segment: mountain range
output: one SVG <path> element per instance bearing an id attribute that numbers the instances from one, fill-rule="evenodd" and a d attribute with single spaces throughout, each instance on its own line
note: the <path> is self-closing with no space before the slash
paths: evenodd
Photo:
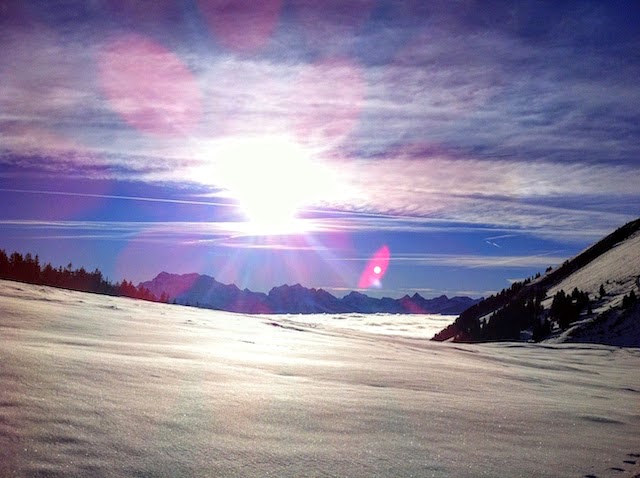
<path id="1" fill-rule="evenodd" d="M 513 284 L 510 288 L 482 300 L 465 311 L 450 325 L 435 336 L 433 340 L 442 341 L 468 342 L 530 340 L 549 343 L 570 342 L 585 342 L 640 347 L 640 249 L 640 218 L 623 226 L 555 269 L 549 268 L 545 274 Z"/>
<path id="2" fill-rule="evenodd" d="M 299 284 L 274 287 L 267 293 L 254 292 L 248 289 L 240 289 L 234 284 L 224 284 L 217 281 L 211 276 L 194 273 L 188 274 L 174 274 L 163 272 L 150 281 L 143 282 L 138 286 L 149 290 L 155 296 L 173 303 L 243 313 L 303 314 L 320 313 L 386 313 L 409 314 L 438 314 L 457 315 L 481 300 L 458 296 L 450 298 L 444 295 L 431 299 L 426 299 L 416 292 L 413 296 L 406 295 L 400 299 L 386 298 L 374 298 L 354 291 L 339 299 L 323 289 L 307 288 Z"/>

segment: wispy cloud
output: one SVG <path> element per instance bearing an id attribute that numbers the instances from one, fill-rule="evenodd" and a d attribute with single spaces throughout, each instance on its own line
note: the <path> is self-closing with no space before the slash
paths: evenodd
<path id="1" fill-rule="evenodd" d="M 82 239 L 91 238 L 99 238 L 117 240 L 125 239 L 129 242 L 173 242 L 180 243 L 193 241 L 197 238 L 210 239 L 214 237 L 227 238 L 233 229 L 233 225 L 221 222 L 182 222 L 178 221 L 168 222 L 157 221 L 151 222 L 116 221 L 62 221 L 20 220 L 0 220 L 0 225 L 6 230 L 15 227 L 34 235 L 40 234 L 42 239 L 53 239 L 61 237 Z"/>
<path id="2" fill-rule="evenodd" d="M 600 237 L 618 223 L 624 223 L 625 215 L 524 203 L 498 198 L 454 197 L 454 201 L 441 213 L 429 215 L 418 210 L 398 211 L 392 214 L 377 212 L 375 208 L 369 206 L 363 211 L 343 209 L 310 209 L 302 211 L 305 217 L 298 219 L 299 229 L 314 234 L 342 232 L 351 233 L 367 232 L 394 233 L 484 233 L 487 237 L 483 239 L 490 244 L 500 239 L 520 235 L 552 239 L 561 242 L 583 242 Z M 227 211 L 226 216 L 232 220 L 223 221 L 214 216 L 211 222 L 201 221 L 151 222 L 83 222 L 63 221 L 51 222 L 29 221 L 4 221 L 0 224 L 29 227 L 110 228 L 114 231 L 120 231 L 124 228 L 139 231 L 157 226 L 156 230 L 173 229 L 177 237 L 183 234 L 217 234 L 214 238 L 206 237 L 192 240 L 220 242 L 217 235 L 228 237 L 249 237 L 253 235 L 250 225 L 246 223 L 232 200 L 218 194 L 190 195 L 184 198 L 138 196 L 43 190 L 32 190 L 1 188 L 2 192 L 49 196 L 66 196 L 73 199 L 95 198 L 108 200 L 206 207 L 212 210 L 221 208 Z M 444 194 L 431 196 L 434 201 L 443 201 L 447 199 Z"/>
<path id="3" fill-rule="evenodd" d="M 308 206 L 306 213 L 327 209 L 332 215 L 313 219 L 314 230 L 430 231 L 440 227 L 467 227 L 533 234 L 543 237 L 596 237 L 638 214 L 640 135 L 640 65 L 631 60 L 637 48 L 619 10 L 609 6 L 559 7 L 553 11 L 524 5 L 503 9 L 466 4 L 464 13 L 447 6 L 394 1 L 384 12 L 367 0 L 325 12 L 305 2 L 294 2 L 286 15 L 275 9 L 262 42 L 239 52 L 218 24 L 214 29 L 202 8 L 181 15 L 204 27 L 212 47 L 202 46 L 191 37 L 155 35 L 148 27 L 122 36 L 120 29 L 96 28 L 97 11 L 71 29 L 36 22 L 4 28 L 1 33 L 0 72 L 0 167 L 7 170 L 164 183 L 197 183 L 211 188 L 216 206 L 229 205 L 230 193 L 215 171 L 217 144 L 230 138 L 240 141 L 262 136 L 285 135 L 302 144 L 318 165 L 331 171 L 341 180 L 340 196 L 331 192 Z M 228 233 L 235 225 L 220 222 L 216 233 Z M 114 199 L 160 201 L 164 199 L 105 196 Z M 500 247 L 496 239 L 487 238 L 488 244 Z"/>
<path id="4" fill-rule="evenodd" d="M 567 257 L 561 254 L 560 250 L 535 254 L 507 255 L 453 254 L 427 253 L 401 253 L 392 255 L 392 262 L 396 265 L 405 264 L 417 267 L 424 266 L 441 266 L 473 269 L 480 268 L 517 268 L 545 268 L 551 265 L 556 265 L 565 261 Z M 347 261 L 366 262 L 369 258 L 364 257 L 342 257 L 335 260 Z"/>
<path id="5" fill-rule="evenodd" d="M 100 194 L 82 192 L 61 191 L 47 190 L 33 190 L 4 188 L 0 188 L 1 192 L 9 192 L 40 195 L 83 197 L 92 198 L 99 198 L 121 200 L 131 201 L 152 202 L 178 204 L 196 205 L 217 206 L 229 206 L 228 202 L 217 202 L 210 200 L 206 201 L 202 200 L 167 198 L 153 197 Z"/>

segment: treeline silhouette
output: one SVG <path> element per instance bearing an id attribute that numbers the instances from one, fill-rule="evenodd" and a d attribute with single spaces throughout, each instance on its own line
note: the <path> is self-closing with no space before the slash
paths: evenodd
<path id="1" fill-rule="evenodd" d="M 492 313 L 486 323 L 481 324 L 477 321 L 474 321 L 479 330 L 470 332 L 481 341 L 519 340 L 521 331 L 531 328 L 533 332 L 533 339 L 537 341 L 543 338 L 551 332 L 550 324 L 543 316 L 544 310 L 541 303 L 546 295 L 545 289 L 533 288 L 529 289 L 521 288 L 522 292 L 515 297 L 503 307 Z"/>
<path id="2" fill-rule="evenodd" d="M 562 289 L 555 294 L 549 311 L 545 312 L 542 302 L 547 297 L 547 290 L 538 283 L 531 285 L 532 279 L 530 278 L 522 282 L 516 282 L 496 295 L 493 295 L 463 312 L 455 322 L 435 336 L 433 340 L 446 340 L 453 337 L 456 341 L 469 342 L 520 340 L 521 332 L 525 330 L 531 330 L 533 341 L 537 342 L 549 336 L 555 323 L 562 332 L 580 319 L 585 310 L 588 316 L 592 314 L 591 300 L 588 293 L 575 288 L 571 294 L 567 294 Z M 537 274 L 533 279 L 537 279 L 541 276 Z M 485 319 L 479 318 L 487 315 Z"/>
<path id="3" fill-rule="evenodd" d="M 510 286 L 474 305 L 463 312 L 456 321 L 435 336 L 433 340 L 443 341 L 454 337 L 456 341 L 467 342 L 504 340 L 517 340 L 522 329 L 532 325 L 537 328 L 542 314 L 541 303 L 546 294 L 546 289 L 537 286 L 531 287 L 532 280 L 541 278 L 539 273 L 532 277 L 520 282 L 515 282 Z M 483 324 L 478 318 L 491 314 L 489 318 Z M 535 335 L 542 335 L 543 330 L 535 330 Z"/>
<path id="4" fill-rule="evenodd" d="M 82 267 L 75 270 L 70 262 L 65 268 L 61 266 L 55 268 L 49 263 L 41 266 L 38 255 L 28 253 L 24 256 L 16 251 L 9 255 L 5 251 L 0 249 L 0 279 L 9 279 L 34 284 L 51 286 L 80 291 L 116 296 L 120 296 L 152 301 L 167 301 L 167 297 L 158 298 L 147 289 L 141 286 L 135 287 L 132 282 L 125 280 L 114 283 L 107 279 L 97 267 L 93 272 L 89 272 Z"/>

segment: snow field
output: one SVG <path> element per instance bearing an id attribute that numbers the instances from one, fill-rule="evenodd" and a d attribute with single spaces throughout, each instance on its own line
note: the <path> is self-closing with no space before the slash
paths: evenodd
<path id="1" fill-rule="evenodd" d="M 542 345 L 522 344 L 460 345 L 430 342 L 425 339 L 367 333 L 366 329 L 335 328 L 335 320 L 305 324 L 281 316 L 250 316 L 130 300 L 0 281 L 0 476 L 37 477 L 77 476 L 234 477 L 366 476 L 371 477 L 585 477 L 634 476 L 640 456 L 640 373 L 640 350 L 590 345 Z"/>

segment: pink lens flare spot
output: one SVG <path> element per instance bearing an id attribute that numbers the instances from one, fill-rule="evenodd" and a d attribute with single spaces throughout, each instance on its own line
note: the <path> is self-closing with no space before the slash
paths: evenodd
<path id="1" fill-rule="evenodd" d="M 218 40 L 227 48 L 233 51 L 241 53 L 251 53 L 263 48 L 271 38 L 279 18 L 283 0 L 263 0 L 259 2 L 252 0 L 198 0 L 199 9 Z"/>
<path id="2" fill-rule="evenodd" d="M 301 142 L 322 147 L 336 145 L 344 141 L 356 126 L 365 98 L 365 80 L 362 68 L 353 61 L 343 58 L 335 58 L 310 65 L 303 70 L 293 85 L 292 98 L 292 107 L 295 112 L 293 130 Z"/>
<path id="3" fill-rule="evenodd" d="M 187 134 L 195 129 L 200 123 L 202 112 L 202 96 L 197 82 L 193 75 L 176 55 L 155 41 L 136 34 L 128 34 L 106 42 L 99 51 L 97 58 L 100 85 L 111 107 L 127 123 L 140 131 L 158 135 L 179 136 Z"/>
<path id="4" fill-rule="evenodd" d="M 375 253 L 368 263 L 361 275 L 358 284 L 358 288 L 369 288 L 373 286 L 380 287 L 380 281 L 384 276 L 388 267 L 390 259 L 390 251 L 387 245 L 384 245 Z"/>

